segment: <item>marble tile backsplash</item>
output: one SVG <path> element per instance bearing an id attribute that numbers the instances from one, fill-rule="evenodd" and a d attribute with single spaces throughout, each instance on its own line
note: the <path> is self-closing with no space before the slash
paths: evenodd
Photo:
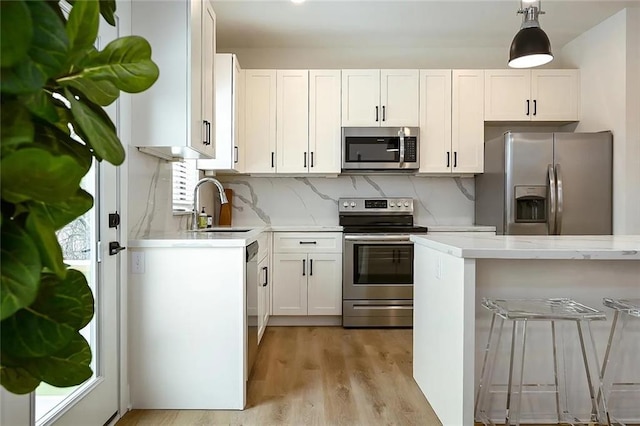
<path id="1" fill-rule="evenodd" d="M 313 177 L 275 177 L 219 176 L 223 185 L 234 190 L 233 203 L 232 224 L 240 226 L 261 224 L 280 225 L 338 225 L 337 207 L 339 197 L 370 197 L 387 196 L 410 197 L 415 199 L 415 222 L 424 225 L 472 225 L 474 220 L 474 178 L 424 177 L 406 176 L 365 175 L 361 176 L 340 176 L 335 178 Z"/>

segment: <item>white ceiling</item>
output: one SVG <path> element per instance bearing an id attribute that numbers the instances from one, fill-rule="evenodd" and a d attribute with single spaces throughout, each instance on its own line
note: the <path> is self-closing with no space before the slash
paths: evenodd
<path id="1" fill-rule="evenodd" d="M 398 0 L 389 1 L 353 0 L 309 0 L 301 4 L 294 4 L 289 0 L 267 1 L 219 0 L 214 2 L 217 19 L 218 47 L 223 48 L 342 48 L 391 47 L 418 48 L 503 47 L 508 45 L 519 28 L 522 18 L 516 12 L 520 5 L 519 0 L 476 0 L 472 1 Z M 640 7 L 640 0 L 607 0 L 603 1 L 585 0 L 542 0 L 542 9 L 547 13 L 540 16 L 540 24 L 549 37 L 554 49 L 558 49 L 579 35 L 626 7 Z"/>

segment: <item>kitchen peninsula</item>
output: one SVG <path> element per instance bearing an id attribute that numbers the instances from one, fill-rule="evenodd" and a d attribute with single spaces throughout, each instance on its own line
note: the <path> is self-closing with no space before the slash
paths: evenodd
<path id="1" fill-rule="evenodd" d="M 474 425 L 474 400 L 490 323 L 490 313 L 481 307 L 481 298 L 538 298 L 567 297 L 601 310 L 607 314 L 608 320 L 593 323 L 593 331 L 600 363 L 606 346 L 612 312 L 602 305 L 602 297 L 625 298 L 640 297 L 640 236 L 479 236 L 411 236 L 415 244 L 414 327 L 414 378 L 444 425 Z M 553 370 L 550 363 L 551 356 L 550 331 L 548 326 L 540 328 L 531 327 L 527 335 L 527 355 L 525 359 L 525 382 L 538 379 L 553 382 Z M 588 415 L 590 409 L 582 363 L 576 362 L 567 367 L 568 396 L 570 405 L 578 416 Z M 523 418 L 535 422 L 548 421 L 554 417 L 531 418 L 531 412 L 554 413 L 553 398 L 534 398 L 524 393 L 523 405 L 529 413 L 523 411 Z M 491 417 L 504 422 L 504 392 L 493 399 Z M 508 369 L 508 325 L 495 368 Z M 631 363 L 624 366 L 624 372 L 638 376 L 640 365 Z M 576 343 L 570 343 L 570 353 L 576 355 Z M 496 379 L 501 383 L 506 383 L 506 372 Z"/>

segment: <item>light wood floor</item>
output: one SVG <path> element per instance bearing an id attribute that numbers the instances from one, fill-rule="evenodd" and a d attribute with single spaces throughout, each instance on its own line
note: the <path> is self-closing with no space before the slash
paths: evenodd
<path id="1" fill-rule="evenodd" d="M 118 422 L 116 426 L 149 425 L 284 425 L 440 425 L 438 419 L 412 378 L 412 329 L 344 329 L 340 327 L 268 327 L 263 339 L 249 384 L 247 408 L 243 411 L 157 410 L 134 410 L 128 413 Z"/>

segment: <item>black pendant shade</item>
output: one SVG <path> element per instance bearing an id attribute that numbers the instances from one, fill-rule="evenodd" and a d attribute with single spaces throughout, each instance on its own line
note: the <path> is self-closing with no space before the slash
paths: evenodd
<path id="1" fill-rule="evenodd" d="M 549 39 L 544 31 L 540 27 L 532 26 L 533 27 L 522 28 L 515 36 L 511 44 L 509 59 L 509 66 L 516 68 L 526 68 L 538 66 L 550 62 L 553 58 L 551 51 L 551 47 Z"/>

